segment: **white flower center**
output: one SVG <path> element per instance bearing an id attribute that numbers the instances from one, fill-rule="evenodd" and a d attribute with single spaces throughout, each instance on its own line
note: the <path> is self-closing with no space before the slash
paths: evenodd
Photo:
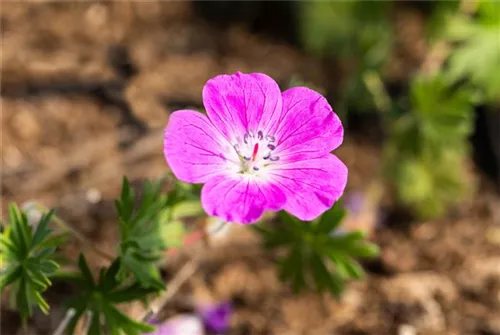
<path id="1" fill-rule="evenodd" d="M 260 130 L 256 132 L 250 131 L 244 135 L 242 140 L 237 141 L 233 146 L 234 149 L 240 159 L 240 173 L 247 173 L 254 174 L 266 167 L 279 160 L 279 157 L 273 154 L 276 147 L 275 143 L 276 141 L 275 137 L 269 134 L 265 134 Z"/>

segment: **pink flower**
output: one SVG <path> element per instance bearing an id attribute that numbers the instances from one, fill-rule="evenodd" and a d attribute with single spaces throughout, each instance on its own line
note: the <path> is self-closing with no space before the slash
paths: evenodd
<path id="1" fill-rule="evenodd" d="M 340 120 L 322 95 L 305 87 L 295 87 L 281 92 L 276 82 L 267 75 L 259 73 L 245 74 L 239 72 L 233 75 L 220 75 L 208 81 L 203 90 L 203 100 L 208 116 L 188 109 L 172 113 L 165 131 L 164 152 L 168 164 L 177 178 L 188 183 L 202 183 L 201 201 L 204 209 L 209 215 L 219 217 L 224 220 L 246 224 L 256 222 L 266 210 L 276 211 L 285 210 L 302 220 L 313 220 L 331 207 L 342 194 L 346 185 L 348 172 L 346 166 L 331 152 L 343 142 L 343 127 Z"/>

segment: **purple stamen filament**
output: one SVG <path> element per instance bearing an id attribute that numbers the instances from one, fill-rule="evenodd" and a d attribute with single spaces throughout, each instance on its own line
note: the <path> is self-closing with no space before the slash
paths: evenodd
<path id="1" fill-rule="evenodd" d="M 274 136 L 270 135 L 265 135 L 260 129 L 256 132 L 250 131 L 244 135 L 242 141 L 234 144 L 233 147 L 241 160 L 241 164 L 240 168 L 241 173 L 255 172 L 279 160 L 279 156 L 273 156 L 272 153 L 277 147 L 273 144 L 275 140 Z M 264 147 L 264 152 L 260 152 L 258 151 Z"/>

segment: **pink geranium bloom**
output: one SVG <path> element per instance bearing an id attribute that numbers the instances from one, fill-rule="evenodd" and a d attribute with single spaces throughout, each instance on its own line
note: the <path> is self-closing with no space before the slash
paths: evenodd
<path id="1" fill-rule="evenodd" d="M 302 220 L 313 220 L 330 208 L 343 193 L 347 180 L 347 167 L 331 152 L 343 142 L 343 127 L 340 120 L 322 95 L 306 87 L 295 87 L 281 92 L 276 82 L 268 76 L 260 73 L 244 74 L 239 72 L 233 75 L 220 75 L 208 81 L 203 90 L 203 100 L 208 116 L 192 110 L 183 110 L 172 113 L 165 131 L 164 151 L 167 162 L 176 177 L 186 183 L 204 183 L 201 195 L 202 206 L 209 215 L 219 217 L 227 221 L 242 223 L 255 223 L 266 210 L 276 211 L 285 210 Z"/>

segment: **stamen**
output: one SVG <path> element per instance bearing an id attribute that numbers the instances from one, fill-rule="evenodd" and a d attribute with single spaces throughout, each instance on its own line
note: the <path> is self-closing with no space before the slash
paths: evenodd
<path id="1" fill-rule="evenodd" d="M 250 157 L 246 156 L 243 156 L 243 159 L 247 161 L 250 161 Z"/>
<path id="2" fill-rule="evenodd" d="M 255 166 L 253 166 L 253 170 L 256 171 L 260 170 L 259 169 L 259 167 Z"/>
<path id="3" fill-rule="evenodd" d="M 278 161 L 279 160 L 279 156 L 273 156 L 275 157 L 271 157 L 270 160 L 273 161 Z"/>
<path id="4" fill-rule="evenodd" d="M 259 145 L 257 142 L 254 147 L 252 157 L 252 161 L 255 161 L 256 156 L 258 152 Z"/>
<path id="5" fill-rule="evenodd" d="M 258 133 L 258 139 L 261 140 L 263 139 L 263 132 L 259 130 Z"/>
<path id="6" fill-rule="evenodd" d="M 270 158 L 271 153 L 270 152 L 264 156 L 263 159 L 266 160 Z"/>
<path id="7" fill-rule="evenodd" d="M 271 144 L 268 144 L 267 146 L 270 150 L 274 150 L 276 148 L 275 145 Z"/>
<path id="8" fill-rule="evenodd" d="M 275 142 L 275 137 L 271 135 L 267 135 L 266 138 L 267 141 L 271 142 Z"/>
<path id="9" fill-rule="evenodd" d="M 244 143 L 247 144 L 248 144 L 248 141 L 249 135 L 247 132 L 244 136 Z"/>
<path id="10" fill-rule="evenodd" d="M 239 144 L 235 144 L 234 147 L 235 151 L 239 154 L 240 153 L 240 149 Z"/>

